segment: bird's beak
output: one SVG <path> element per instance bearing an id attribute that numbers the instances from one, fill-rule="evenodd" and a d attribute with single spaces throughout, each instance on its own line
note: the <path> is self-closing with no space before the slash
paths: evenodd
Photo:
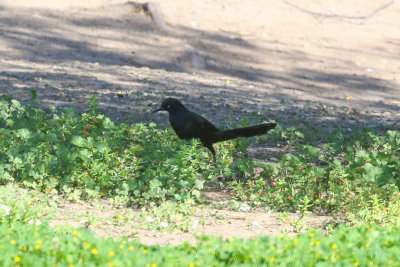
<path id="1" fill-rule="evenodd" d="M 161 111 L 166 111 L 166 109 L 160 106 L 158 108 L 152 111 L 152 113 L 155 113 Z"/>

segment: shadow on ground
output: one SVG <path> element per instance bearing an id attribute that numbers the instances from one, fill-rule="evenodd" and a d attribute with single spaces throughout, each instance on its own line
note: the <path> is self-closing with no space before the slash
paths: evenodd
<path id="1" fill-rule="evenodd" d="M 99 9 L 94 13 L 89 10 L 67 13 L 62 16 L 54 11 L 32 11 L 21 9 L 9 10 L 0 6 L 0 41 L 3 48 L 0 52 L 2 59 L 0 77 L 0 94 L 29 102 L 31 90 L 36 90 L 41 105 L 71 106 L 83 111 L 91 95 L 97 95 L 101 110 L 115 119 L 124 120 L 132 117 L 139 121 L 166 121 L 164 115 L 150 117 L 149 111 L 165 97 L 176 96 L 193 109 L 226 126 L 226 116 L 239 121 L 245 118 L 255 119 L 254 114 L 259 114 L 258 119 L 266 120 L 271 119 L 290 125 L 294 117 L 308 115 L 318 124 L 356 126 L 386 122 L 390 123 L 392 119 L 390 115 L 400 110 L 400 105 L 379 101 L 389 95 L 400 101 L 397 87 L 386 80 L 366 75 L 301 67 L 289 66 L 293 62 L 312 63 L 321 59 L 297 50 L 284 51 L 271 43 L 261 46 L 243 39 L 235 33 L 202 31 L 179 25 L 171 26 L 169 33 L 165 34 L 156 29 L 149 18 L 129 11 L 120 6 Z M 255 66 L 264 64 L 268 57 L 288 63 L 288 67 L 279 71 Z M 352 106 L 359 106 L 378 111 L 367 112 L 365 119 L 353 117 Z M 377 96 L 368 101 L 351 95 L 364 95 Z M 330 109 L 323 105 L 336 106 Z M 385 109 L 389 114 L 383 115 Z"/>

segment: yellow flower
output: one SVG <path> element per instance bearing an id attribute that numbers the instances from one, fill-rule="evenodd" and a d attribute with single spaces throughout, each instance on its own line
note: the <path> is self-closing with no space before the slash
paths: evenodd
<path id="1" fill-rule="evenodd" d="M 68 264 L 69 267 L 73 267 L 74 265 L 71 263 Z"/>
<path id="2" fill-rule="evenodd" d="M 10 242 L 11 244 L 15 244 L 17 242 L 15 240 L 11 240 Z"/>
<path id="3" fill-rule="evenodd" d="M 315 235 L 314 231 L 313 233 L 312 231 L 310 234 L 310 237 L 314 237 Z"/>
<path id="4" fill-rule="evenodd" d="M 367 243 L 366 242 L 365 247 L 369 247 L 370 245 L 371 244 Z"/>
<path id="5" fill-rule="evenodd" d="M 148 250 L 147 249 L 143 249 L 143 254 L 146 254 Z"/>
<path id="6" fill-rule="evenodd" d="M 39 250 L 41 247 L 38 245 L 36 245 L 35 248 L 35 250 Z"/>
<path id="7" fill-rule="evenodd" d="M 20 256 L 16 256 L 14 259 L 14 262 L 17 263 L 21 261 L 21 257 Z"/>
<path id="8" fill-rule="evenodd" d="M 331 248 L 334 249 L 338 248 L 337 247 L 337 245 L 336 244 L 332 244 Z"/>
<path id="9" fill-rule="evenodd" d="M 321 243 L 320 240 L 318 240 L 314 243 L 317 245 L 319 245 Z"/>
<path id="10" fill-rule="evenodd" d="M 230 242 L 234 242 L 235 239 L 232 237 L 231 239 L 230 237 Z"/>
<path id="11" fill-rule="evenodd" d="M 120 249 L 124 249 L 122 248 L 125 246 L 121 245 L 119 247 Z"/>
<path id="12" fill-rule="evenodd" d="M 98 250 L 95 248 L 94 247 L 91 251 L 91 252 L 93 255 L 97 255 L 98 254 Z"/>
<path id="13" fill-rule="evenodd" d="M 195 266 L 194 263 L 190 263 L 189 266 L 190 267 L 194 267 Z"/>
<path id="14" fill-rule="evenodd" d="M 79 234 L 80 233 L 76 230 L 74 230 L 73 233 L 74 236 L 78 236 Z"/>
<path id="15" fill-rule="evenodd" d="M 39 233 L 36 232 L 34 235 L 35 237 L 39 237 Z"/>
<path id="16" fill-rule="evenodd" d="M 151 266 L 152 267 L 157 267 L 157 264 L 156 263 L 152 263 Z"/>
<path id="17" fill-rule="evenodd" d="M 134 246 L 133 245 L 129 246 L 128 250 L 129 249 L 130 250 L 134 250 Z"/>
<path id="18" fill-rule="evenodd" d="M 112 257 L 116 254 L 112 251 L 110 251 L 109 254 L 110 257 Z"/>
<path id="19" fill-rule="evenodd" d="M 90 244 L 85 241 L 84 240 L 83 245 L 86 249 L 90 248 Z"/>
<path id="20" fill-rule="evenodd" d="M 279 236 L 280 238 L 284 238 L 284 234 L 280 234 Z"/>
<path id="21" fill-rule="evenodd" d="M 393 264 L 393 260 L 388 260 L 388 264 L 390 265 Z"/>
<path id="22" fill-rule="evenodd" d="M 42 244 L 42 240 L 40 239 L 38 240 L 37 241 L 38 244 Z"/>
<path id="23" fill-rule="evenodd" d="M 359 262 L 356 261 L 355 263 L 354 261 L 354 265 L 357 266 L 359 265 Z"/>
<path id="24" fill-rule="evenodd" d="M 271 263 L 275 262 L 275 258 L 273 257 L 271 257 L 270 260 Z"/>
<path id="25" fill-rule="evenodd" d="M 110 267 L 114 267 L 115 266 L 113 262 L 109 261 L 111 262 L 108 262 L 108 264 Z"/>
<path id="26" fill-rule="evenodd" d="M 27 251 L 27 247 L 25 246 L 24 245 L 21 249 L 24 251 Z"/>
<path id="27" fill-rule="evenodd" d="M 370 265 L 373 266 L 374 264 L 374 262 L 372 261 L 370 261 Z"/>

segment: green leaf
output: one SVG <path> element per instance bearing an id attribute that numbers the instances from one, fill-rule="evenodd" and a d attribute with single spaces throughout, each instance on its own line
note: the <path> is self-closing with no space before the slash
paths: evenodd
<path id="1" fill-rule="evenodd" d="M 86 142 L 85 139 L 80 136 L 72 136 L 71 141 L 72 144 L 77 146 L 80 147 L 85 147 Z"/>
<path id="2" fill-rule="evenodd" d="M 19 165 L 23 163 L 23 162 L 20 157 L 14 157 L 9 160 L 12 161 L 15 165 Z"/>
<path id="3" fill-rule="evenodd" d="M 379 175 L 383 174 L 383 168 L 379 166 L 376 166 L 370 163 L 367 163 L 362 166 L 365 172 L 364 175 L 368 181 L 375 181 L 377 176 L 381 176 Z"/>
<path id="4" fill-rule="evenodd" d="M 22 107 L 19 101 L 18 101 L 14 99 L 12 101 L 11 99 L 12 106 L 17 109 L 22 109 Z"/>
<path id="5" fill-rule="evenodd" d="M 14 125 L 14 121 L 11 119 L 7 119 L 6 121 L 6 125 L 10 127 L 12 127 Z"/>
<path id="6" fill-rule="evenodd" d="M 196 190 L 194 190 L 190 193 L 197 198 L 200 198 L 201 194 L 200 191 L 195 189 Z"/>
<path id="7" fill-rule="evenodd" d="M 267 174 L 272 175 L 277 175 L 279 173 L 279 169 L 278 169 L 276 164 L 272 163 L 269 163 L 263 167 Z"/>
<path id="8" fill-rule="evenodd" d="M 196 179 L 195 182 L 196 187 L 198 190 L 202 190 L 204 187 L 204 185 L 205 181 L 203 180 Z"/>
<path id="9" fill-rule="evenodd" d="M 52 177 L 53 178 L 48 179 L 50 180 L 45 181 L 46 186 L 49 188 L 55 188 L 58 184 L 58 180 Z"/>
<path id="10" fill-rule="evenodd" d="M 304 145 L 303 148 L 303 152 L 314 160 L 318 158 L 320 154 L 317 148 L 314 147 L 309 145 Z"/>
<path id="11" fill-rule="evenodd" d="M 17 135 L 25 139 L 28 139 L 29 138 L 31 134 L 29 130 L 25 128 L 21 128 L 23 129 L 20 129 L 17 131 Z"/>
<path id="12" fill-rule="evenodd" d="M 228 166 L 224 168 L 224 175 L 227 176 L 231 176 L 232 172 L 231 168 Z"/>
<path id="13" fill-rule="evenodd" d="M 89 150 L 85 149 L 84 149 L 80 151 L 79 150 L 79 154 L 82 159 L 87 160 L 91 158 L 91 154 Z"/>
<path id="14" fill-rule="evenodd" d="M 158 179 L 152 179 L 150 182 L 150 188 L 151 190 L 162 186 L 161 180 L 160 182 Z"/>
<path id="15" fill-rule="evenodd" d="M 295 135 L 301 138 L 304 138 L 304 134 L 302 132 L 296 131 L 295 130 Z"/>
<path id="16" fill-rule="evenodd" d="M 109 150 L 108 146 L 104 144 L 100 143 L 99 143 L 95 145 L 95 149 L 97 152 L 104 153 L 105 151 Z"/>
<path id="17" fill-rule="evenodd" d="M 94 137 L 88 137 L 86 141 L 85 139 L 85 143 L 86 147 L 91 148 L 93 148 L 95 146 L 95 142 L 93 138 Z"/>

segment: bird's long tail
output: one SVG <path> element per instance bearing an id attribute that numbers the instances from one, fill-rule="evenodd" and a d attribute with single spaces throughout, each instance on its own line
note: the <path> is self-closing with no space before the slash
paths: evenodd
<path id="1" fill-rule="evenodd" d="M 275 123 L 264 123 L 266 124 L 261 124 L 242 128 L 238 128 L 234 129 L 219 131 L 217 135 L 215 140 L 212 142 L 219 142 L 228 140 L 233 139 L 239 137 L 247 137 L 256 136 L 260 135 L 265 134 L 270 130 L 275 128 L 277 124 Z"/>

